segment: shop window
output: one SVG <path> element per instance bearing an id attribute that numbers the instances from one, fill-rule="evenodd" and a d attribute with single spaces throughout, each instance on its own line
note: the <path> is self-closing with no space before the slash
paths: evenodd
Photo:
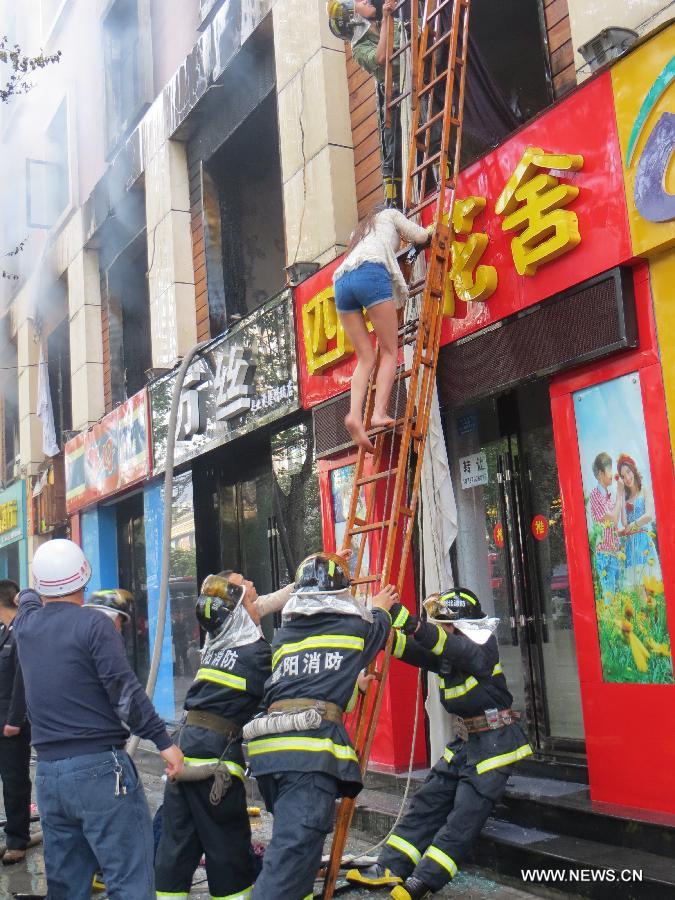
<path id="1" fill-rule="evenodd" d="M 313 430 L 307 423 L 300 423 L 278 432 L 272 436 L 273 506 L 276 519 L 276 537 L 279 544 L 279 584 L 284 585 L 293 579 L 298 565 L 307 554 L 322 549 L 322 532 L 318 482 L 315 463 Z"/>
<path id="2" fill-rule="evenodd" d="M 31 158 L 26 159 L 26 197 L 27 223 L 30 228 L 51 229 L 70 206 L 70 186 L 68 124 L 68 104 L 64 97 L 45 133 L 44 144 L 44 158 L 39 159 Z"/>
<path id="3" fill-rule="evenodd" d="M 66 316 L 47 338 L 47 349 L 49 384 L 53 411 L 56 441 L 59 446 L 63 446 L 63 432 L 72 430 L 72 411 L 69 320 Z"/>
<path id="4" fill-rule="evenodd" d="M 152 365 L 151 334 L 148 281 L 147 276 L 148 262 L 146 233 L 144 231 L 118 255 L 107 271 L 106 283 L 110 364 L 111 397 L 113 406 L 126 400 L 142 388 L 146 384 L 145 373 Z"/>
<path id="5" fill-rule="evenodd" d="M 115 0 L 103 21 L 103 34 L 108 147 L 111 151 L 119 140 L 127 134 L 140 118 L 146 106 L 152 99 L 152 61 L 150 7 L 150 0 Z"/>
<path id="6" fill-rule="evenodd" d="M 282 289 L 285 283 L 285 252 L 281 177 L 275 96 L 273 92 L 255 109 L 204 167 L 203 200 L 210 327 L 212 336 L 220 334 L 234 321 L 244 316 Z"/>

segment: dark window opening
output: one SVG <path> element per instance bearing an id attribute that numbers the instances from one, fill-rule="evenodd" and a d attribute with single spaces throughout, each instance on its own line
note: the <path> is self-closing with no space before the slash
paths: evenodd
<path id="1" fill-rule="evenodd" d="M 117 405 L 141 389 L 146 384 L 145 373 L 152 365 L 148 275 L 147 235 L 144 231 L 121 252 L 110 266 L 107 273 L 107 290 L 111 391 L 113 406 Z"/>
<path id="2" fill-rule="evenodd" d="M 47 346 L 49 383 L 53 412 L 56 442 L 61 448 L 63 445 L 63 432 L 72 430 L 72 408 L 71 385 L 69 319 L 65 318 L 50 334 L 47 339 Z"/>
<path id="3" fill-rule="evenodd" d="M 243 317 L 284 287 L 285 281 L 285 252 L 281 176 L 275 95 L 271 94 L 246 119 L 204 167 L 203 186 L 203 201 L 211 335 L 218 335 L 239 317 Z"/>
<path id="4" fill-rule="evenodd" d="M 151 52 L 149 23 L 145 21 L 149 14 L 147 0 L 116 0 L 103 22 L 103 32 L 108 142 L 110 148 L 134 126 L 142 111 L 145 103 L 149 98 L 148 90 L 151 77 Z"/>
<path id="5" fill-rule="evenodd" d="M 542 0 L 483 0 L 472 7 L 470 21 L 469 58 L 465 97 L 462 164 L 466 165 L 502 142 L 507 135 L 553 102 L 553 96 L 542 4 Z"/>

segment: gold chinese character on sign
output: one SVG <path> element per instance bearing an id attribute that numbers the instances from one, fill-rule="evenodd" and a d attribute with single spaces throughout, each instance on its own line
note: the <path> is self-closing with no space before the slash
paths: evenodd
<path id="1" fill-rule="evenodd" d="M 444 304 L 444 315 L 454 315 L 454 295 L 464 302 L 473 301 L 485 301 L 495 292 L 498 282 L 497 270 L 491 265 L 478 265 L 488 245 L 489 239 L 487 233 L 473 232 L 474 218 L 485 209 L 486 198 L 471 196 L 465 199 L 456 199 L 453 209 L 453 230 L 456 235 L 467 235 L 466 241 L 453 240 L 451 246 L 451 262 Z"/>
<path id="2" fill-rule="evenodd" d="M 353 353 L 354 349 L 339 320 L 335 305 L 333 286 L 330 285 L 310 299 L 302 308 L 303 333 L 306 353 L 308 374 L 314 375 L 334 366 Z M 366 319 L 368 330 L 372 331 L 373 325 Z"/>
<path id="3" fill-rule="evenodd" d="M 0 505 L 0 533 L 4 533 L 17 527 L 18 523 L 18 518 L 17 501 L 13 500 Z"/>
<path id="4" fill-rule="evenodd" d="M 550 154 L 539 148 L 529 147 L 525 152 L 497 201 L 495 208 L 497 214 L 505 216 L 502 226 L 502 230 L 519 232 L 511 241 L 512 253 L 516 269 L 520 275 L 535 275 L 539 266 L 549 262 L 577 246 L 581 240 L 576 213 L 563 209 L 579 195 L 579 188 L 563 183 L 549 171 L 579 171 L 583 165 L 583 156 L 573 154 Z"/>

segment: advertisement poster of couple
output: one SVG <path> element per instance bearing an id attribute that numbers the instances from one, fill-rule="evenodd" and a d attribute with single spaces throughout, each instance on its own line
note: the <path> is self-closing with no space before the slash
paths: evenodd
<path id="1" fill-rule="evenodd" d="M 578 392 L 573 396 L 583 481 L 603 676 L 605 681 L 659 684 L 673 683 L 673 673 L 656 518 L 639 376 L 630 374 Z"/>

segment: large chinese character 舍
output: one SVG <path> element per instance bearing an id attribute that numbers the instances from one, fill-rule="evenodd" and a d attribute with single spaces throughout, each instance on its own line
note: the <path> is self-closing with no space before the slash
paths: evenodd
<path id="1" fill-rule="evenodd" d="M 302 308 L 302 320 L 308 373 L 313 376 L 337 364 L 342 360 L 352 354 L 354 349 L 339 320 L 335 305 L 333 286 L 331 285 L 311 298 Z M 366 318 L 367 327 L 370 332 L 373 328 L 372 323 Z M 334 341 L 334 345 L 329 348 L 329 343 Z M 292 392 L 292 381 L 289 386 Z"/>
<path id="2" fill-rule="evenodd" d="M 583 156 L 573 154 L 550 154 L 539 148 L 530 147 L 526 151 L 496 202 L 495 211 L 504 217 L 502 230 L 519 232 L 511 241 L 512 255 L 519 275 L 535 275 L 539 266 L 553 260 L 577 246 L 581 240 L 576 213 L 563 209 L 579 195 L 579 187 L 559 182 L 558 177 L 550 174 L 550 170 L 577 171 L 583 167 Z"/>
<path id="3" fill-rule="evenodd" d="M 444 315 L 454 315 L 454 293 L 461 301 L 485 301 L 495 292 L 498 282 L 498 276 L 495 267 L 479 263 L 487 247 L 489 239 L 487 234 L 480 232 L 473 233 L 474 218 L 485 209 L 486 201 L 484 197 L 471 196 L 465 199 L 456 199 L 453 209 L 453 230 L 455 234 L 467 236 L 465 241 L 453 240 L 451 246 L 451 265 L 448 276 L 448 285 L 445 296 Z"/>
<path id="4" fill-rule="evenodd" d="M 255 364 L 251 350 L 234 345 L 218 359 L 216 370 L 216 418 L 221 421 L 229 419 L 243 414 L 251 409 L 252 397 L 254 390 L 252 383 L 255 368 Z"/>

